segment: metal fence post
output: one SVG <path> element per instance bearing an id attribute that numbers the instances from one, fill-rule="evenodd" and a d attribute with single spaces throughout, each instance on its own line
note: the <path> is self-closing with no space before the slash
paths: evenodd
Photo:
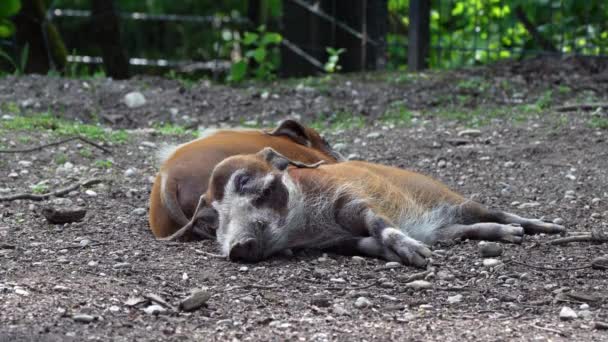
<path id="1" fill-rule="evenodd" d="M 428 67 L 428 62 L 430 38 L 430 0 L 410 0 L 409 15 L 409 19 L 410 23 L 409 27 L 408 62 L 408 67 L 410 71 L 417 71 L 422 70 Z"/>

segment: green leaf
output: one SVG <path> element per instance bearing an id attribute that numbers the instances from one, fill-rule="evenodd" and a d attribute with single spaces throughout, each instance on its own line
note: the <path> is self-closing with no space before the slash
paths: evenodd
<path id="1" fill-rule="evenodd" d="M 269 32 L 264 34 L 262 40 L 262 45 L 275 44 L 279 44 L 282 40 L 282 36 L 278 33 Z"/>
<path id="2" fill-rule="evenodd" d="M 13 59 L 13 58 L 6 53 L 4 51 L 0 50 L 0 59 L 4 59 L 5 60 L 11 64 L 16 71 L 18 68 Z"/>
<path id="3" fill-rule="evenodd" d="M 18 13 L 21 8 L 21 1 L 19 0 L 1 0 L 0 3 L 0 18 L 5 17 L 10 17 Z"/>
<path id="4" fill-rule="evenodd" d="M 0 19 L 0 38 L 7 38 L 11 37 L 14 33 L 15 32 L 15 28 L 14 24 L 10 21 L 6 19 Z"/>
<path id="5" fill-rule="evenodd" d="M 260 47 L 256 49 L 255 49 L 252 56 L 256 62 L 261 63 L 265 61 L 267 53 L 265 48 L 261 47 Z"/>
<path id="6" fill-rule="evenodd" d="M 237 82 L 242 81 L 245 77 L 247 73 L 248 66 L 246 62 L 247 61 L 242 60 L 240 61 L 232 64 L 229 75 L 228 80 L 232 82 Z"/>
<path id="7" fill-rule="evenodd" d="M 249 32 L 245 32 L 245 34 L 243 40 L 243 44 L 248 45 L 252 45 L 258 42 L 259 36 L 257 33 Z"/>

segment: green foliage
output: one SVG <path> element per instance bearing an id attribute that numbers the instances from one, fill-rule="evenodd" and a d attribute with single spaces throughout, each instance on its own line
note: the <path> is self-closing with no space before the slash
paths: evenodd
<path id="1" fill-rule="evenodd" d="M 282 41 L 282 37 L 279 33 L 271 32 L 267 32 L 264 26 L 260 26 L 256 32 L 245 32 L 242 39 L 236 38 L 232 34 L 228 38 L 229 44 L 241 44 L 243 48 L 244 52 L 242 59 L 232 64 L 230 71 L 227 78 L 228 82 L 239 82 L 250 77 L 257 80 L 266 81 L 272 80 L 276 77 L 275 73 L 278 66 L 278 58 L 276 53 L 273 53 L 273 49 Z"/>
<path id="2" fill-rule="evenodd" d="M 365 127 L 365 118 L 359 115 L 355 115 L 353 112 L 340 111 L 328 116 L 324 114 L 319 115 L 315 121 L 311 123 L 311 127 L 318 130 L 323 131 L 327 130 L 332 131 L 344 130 L 359 129 Z"/>
<path id="3" fill-rule="evenodd" d="M 66 154 L 64 153 L 58 153 L 55 157 L 54 162 L 59 165 L 61 165 L 65 164 L 68 160 L 68 158 Z"/>
<path id="4" fill-rule="evenodd" d="M 589 126 L 593 128 L 602 129 L 608 129 L 608 118 L 606 118 L 594 116 L 589 121 Z"/>
<path id="5" fill-rule="evenodd" d="M 11 17 L 18 13 L 21 7 L 21 0 L 2 0 L 0 3 L 0 39 L 4 39 L 12 37 L 15 32 L 15 27 L 10 18 Z"/>
<path id="6" fill-rule="evenodd" d="M 4 120 L 0 121 L 0 129 L 30 131 L 48 131 L 59 136 L 72 136 L 81 135 L 92 140 L 119 143 L 124 143 L 128 138 L 128 133 L 123 130 L 114 131 L 105 129 L 100 126 L 80 123 L 73 121 L 69 121 L 58 118 L 48 113 L 43 113 L 32 116 L 16 116 L 9 120 Z"/>
<path id="7" fill-rule="evenodd" d="M 6 60 L 12 66 L 14 70 L 14 74 L 19 75 L 24 74 L 27 63 L 29 56 L 29 44 L 26 43 L 23 48 L 20 54 L 17 58 L 14 58 L 5 52 L 0 49 L 0 59 Z M 15 59 L 19 59 L 16 62 Z"/>
<path id="8" fill-rule="evenodd" d="M 172 135 L 177 135 L 179 136 L 184 135 L 188 135 L 190 134 L 195 135 L 196 133 L 188 130 L 184 127 L 182 126 L 169 123 L 166 123 L 162 124 L 158 124 L 152 125 L 159 134 L 167 136 Z"/>
<path id="9" fill-rule="evenodd" d="M 345 52 L 346 52 L 346 50 L 342 48 L 336 49 L 331 47 L 327 47 L 326 50 L 329 56 L 327 61 L 324 66 L 325 71 L 329 73 L 333 73 L 337 71 L 341 70 L 341 66 L 339 64 L 339 59 L 341 54 Z"/>
<path id="10" fill-rule="evenodd" d="M 404 104 L 400 102 L 396 102 L 391 105 L 383 114 L 379 119 L 383 122 L 397 126 L 408 126 L 411 124 L 413 116 L 412 112 L 406 108 Z"/>
<path id="11" fill-rule="evenodd" d="M 30 187 L 33 193 L 38 194 L 42 194 L 48 192 L 49 188 L 47 184 L 43 181 L 31 186 Z"/>
<path id="12" fill-rule="evenodd" d="M 113 162 L 110 160 L 97 160 L 94 162 L 94 166 L 101 169 L 109 169 L 113 166 Z"/>

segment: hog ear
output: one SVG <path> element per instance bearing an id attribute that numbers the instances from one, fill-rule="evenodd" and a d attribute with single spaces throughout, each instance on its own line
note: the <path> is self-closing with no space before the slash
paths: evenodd
<path id="1" fill-rule="evenodd" d="M 281 122 L 277 128 L 267 134 L 274 136 L 285 136 L 297 143 L 305 146 L 312 147 L 312 140 L 308 133 L 306 129 L 302 124 L 295 120 L 288 119 Z"/>
<path id="2" fill-rule="evenodd" d="M 324 163 L 324 161 L 320 161 L 316 163 L 312 164 L 308 164 L 293 160 L 290 159 L 270 147 L 266 147 L 258 153 L 264 160 L 276 169 L 280 171 L 286 170 L 289 165 L 292 165 L 301 168 L 315 168 Z"/>

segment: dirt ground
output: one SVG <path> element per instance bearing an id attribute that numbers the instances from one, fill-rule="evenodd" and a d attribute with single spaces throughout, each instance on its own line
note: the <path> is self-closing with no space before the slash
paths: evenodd
<path id="1" fill-rule="evenodd" d="M 569 58 L 506 62 L 491 67 L 420 74 L 376 73 L 319 79 L 287 80 L 273 84 L 231 87 L 156 78 L 139 78 L 127 81 L 65 79 L 37 76 L 9 77 L 0 80 L 0 120 L 11 120 L 8 102 L 16 104 L 22 114 L 48 110 L 62 117 L 130 129 L 128 143 L 104 143 L 112 152 L 111 156 L 77 141 L 28 153 L 0 154 L 0 196 L 32 191 L 31 186 L 45 180 L 49 191 L 94 177 L 104 178 L 103 183 L 44 201 L 17 200 L 0 203 L 0 341 L 312 340 L 373 341 L 607 341 L 608 331 L 596 328 L 596 322 L 608 322 L 608 271 L 588 268 L 592 259 L 608 255 L 608 245 L 585 242 L 550 246 L 551 236 L 528 236 L 522 245 L 505 245 L 497 266 L 484 266 L 477 240 L 434 245 L 435 254 L 427 271 L 408 267 L 388 268 L 383 260 L 301 251 L 291 258 L 279 257 L 255 264 L 239 264 L 208 256 L 219 251 L 213 242 L 173 243 L 156 242 L 147 226 L 147 201 L 156 167 L 155 150 L 163 144 L 187 141 L 192 136 L 160 134 L 158 129 L 142 129 L 163 121 L 192 127 L 252 123 L 269 127 L 288 115 L 309 122 L 344 120 L 330 113 L 343 112 L 368 118 L 367 125 L 327 126 L 324 134 L 346 156 L 417 170 L 440 179 L 454 189 L 489 206 L 547 220 L 562 220 L 570 232 L 608 231 L 608 129 L 608 107 L 562 111 L 564 105 L 608 102 L 608 63 L 602 60 Z M 22 148 L 59 140 L 52 131 L 0 131 L 1 148 Z M 82 222 L 61 225 L 49 224 L 40 212 L 47 206 L 81 207 L 88 211 Z M 176 308 L 196 288 L 211 294 L 206 306 L 190 313 Z M 376 120 L 397 101 L 413 113 L 404 124 Z M 121 102 L 129 91 L 142 91 L 148 103 L 132 110 Z M 169 303 L 161 313 L 151 313 L 150 293 Z M 467 110 L 482 119 L 473 121 L 450 117 L 449 111 Z M 560 320 L 562 307 L 570 307 L 579 318 Z M 427 280 L 429 288 L 415 289 L 408 285 L 414 279 Z M 513 108 L 509 115 L 490 115 L 498 109 Z M 479 130 L 461 134 L 472 126 Z M 98 160 L 113 160 L 112 166 Z"/>

